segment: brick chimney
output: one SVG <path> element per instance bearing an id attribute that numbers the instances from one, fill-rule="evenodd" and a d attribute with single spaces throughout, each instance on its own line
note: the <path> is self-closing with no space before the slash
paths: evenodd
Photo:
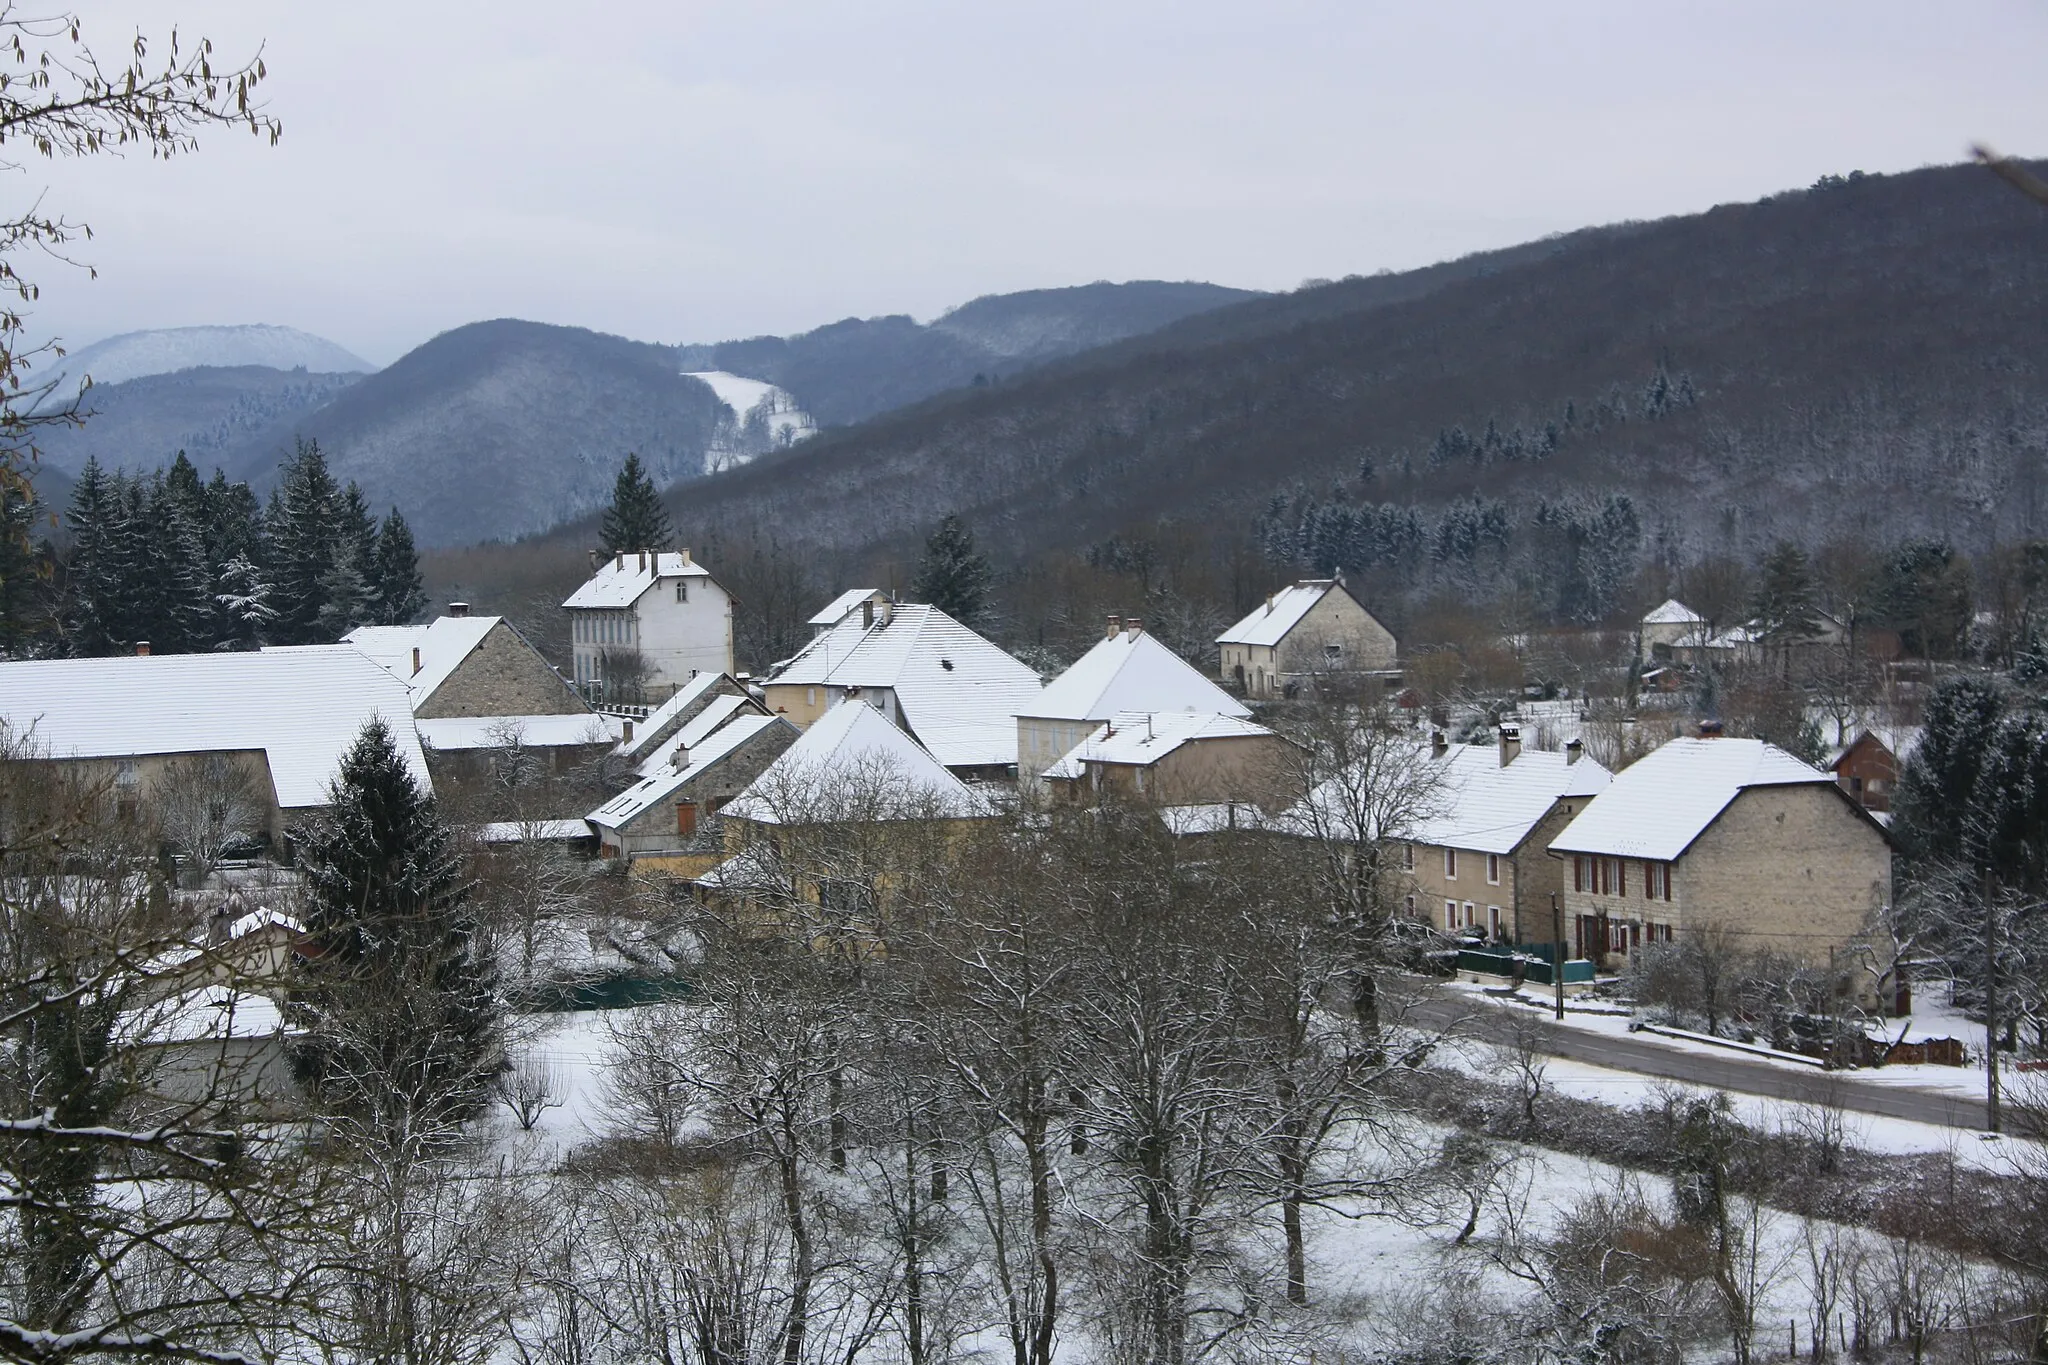
<path id="1" fill-rule="evenodd" d="M 1568 766 L 1577 763 L 1583 756 L 1583 742 L 1579 739 L 1574 739 L 1567 742 L 1564 747 L 1565 762 Z"/>
<path id="2" fill-rule="evenodd" d="M 692 558 L 692 554 L 689 548 L 685 547 L 680 550 L 681 562 L 685 568 L 692 566 L 694 562 Z"/>
<path id="3" fill-rule="evenodd" d="M 1113 639 L 1123 632 L 1123 622 L 1121 616 L 1116 614 L 1110 614 L 1107 618 L 1107 627 L 1104 639 Z"/>
<path id="4" fill-rule="evenodd" d="M 1431 737 L 1431 747 L 1432 757 L 1443 758 L 1447 752 L 1447 738 L 1442 730 L 1432 730 Z"/>
<path id="5" fill-rule="evenodd" d="M 450 601 L 447 606 L 447 613 L 450 617 L 461 618 L 469 616 L 470 612 L 470 604 L 465 601 Z"/>
<path id="6" fill-rule="evenodd" d="M 647 565 L 647 551 L 643 549 L 637 552 L 637 556 L 636 569 L 641 572 L 645 572 Z"/>
<path id="7" fill-rule="evenodd" d="M 1498 740 L 1499 762 L 1501 767 L 1506 768 L 1518 757 L 1521 750 L 1519 726 L 1511 723 L 1504 723 L 1499 726 Z"/>
<path id="8" fill-rule="evenodd" d="M 601 556 L 601 550 L 592 547 L 588 552 L 589 570 L 595 572 L 599 567 Z"/>
<path id="9" fill-rule="evenodd" d="M 420 647 L 414 646 L 411 651 L 412 661 L 412 673 L 416 675 L 422 668 L 422 653 Z"/>
<path id="10" fill-rule="evenodd" d="M 622 741 L 631 742 L 634 735 L 634 722 L 631 718 L 622 720 Z"/>
<path id="11" fill-rule="evenodd" d="M 1143 634 L 1143 625 L 1142 618 L 1128 618 L 1127 624 L 1130 638 L 1134 641 Z"/>
<path id="12" fill-rule="evenodd" d="M 862 603 L 863 629 L 871 629 L 875 621 L 875 601 L 871 597 Z"/>
<path id="13" fill-rule="evenodd" d="M 135 642 L 134 650 L 135 655 L 139 657 L 148 657 L 151 653 L 151 646 L 149 641 L 145 640 Z"/>

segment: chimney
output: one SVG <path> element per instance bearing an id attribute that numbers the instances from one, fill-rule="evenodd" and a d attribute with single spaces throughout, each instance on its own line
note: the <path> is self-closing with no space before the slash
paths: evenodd
<path id="1" fill-rule="evenodd" d="M 617 553 L 615 567 L 619 570 L 623 571 L 625 554 L 622 550 Z"/>
<path id="2" fill-rule="evenodd" d="M 1135 641 L 1143 632 L 1142 618 L 1129 618 L 1127 623 L 1131 640 Z"/>
<path id="3" fill-rule="evenodd" d="M 1564 747 L 1565 762 L 1568 766 L 1577 763 L 1583 755 L 1583 742 L 1577 738 L 1567 742 Z"/>
<path id="4" fill-rule="evenodd" d="M 875 619 L 875 603 L 871 597 L 862 603 L 863 628 L 868 629 L 873 627 Z"/>
<path id="5" fill-rule="evenodd" d="M 447 614 L 451 617 L 461 618 L 470 615 L 470 605 L 465 601 L 450 601 L 447 607 Z"/>
<path id="6" fill-rule="evenodd" d="M 631 742 L 634 736 L 634 721 L 629 718 L 622 721 L 622 742 Z"/>
<path id="7" fill-rule="evenodd" d="M 412 672 L 415 676 L 422 668 L 421 647 L 415 646 L 411 649 L 412 663 Z"/>
<path id="8" fill-rule="evenodd" d="M 641 572 L 645 572 L 647 565 L 647 551 L 643 549 L 637 552 L 637 556 L 636 569 Z"/>
<path id="9" fill-rule="evenodd" d="M 686 568 L 692 566 L 694 562 L 689 548 L 683 547 L 680 552 L 681 562 Z"/>
<path id="10" fill-rule="evenodd" d="M 1521 750 L 1521 743 L 1518 724 L 1503 723 L 1499 727 L 1498 745 L 1500 767 L 1507 767 L 1518 757 Z"/>
<path id="11" fill-rule="evenodd" d="M 1701 720 L 1698 727 L 1698 737 L 1702 739 L 1714 739 L 1722 737 L 1724 732 L 1723 725 L 1720 720 Z"/>
<path id="12" fill-rule="evenodd" d="M 150 641 L 145 640 L 135 642 L 134 652 L 137 657 L 148 657 L 151 653 Z"/>
<path id="13" fill-rule="evenodd" d="M 1432 730 L 1431 737 L 1431 747 L 1432 757 L 1443 758 L 1447 752 L 1447 738 L 1442 730 Z"/>
<path id="14" fill-rule="evenodd" d="M 1107 627 L 1104 639 L 1113 639 L 1123 631 L 1123 622 L 1121 616 L 1111 613 L 1107 618 Z"/>
<path id="15" fill-rule="evenodd" d="M 590 548 L 588 552 L 589 567 L 590 571 L 594 572 L 598 569 L 601 557 L 601 551 L 595 548 Z"/>

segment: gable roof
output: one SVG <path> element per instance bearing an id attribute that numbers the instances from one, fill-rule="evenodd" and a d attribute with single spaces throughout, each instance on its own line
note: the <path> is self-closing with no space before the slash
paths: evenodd
<path id="1" fill-rule="evenodd" d="M 676 791 L 721 764 L 749 740 L 775 725 L 794 729 L 780 717 L 756 714 L 733 719 L 691 750 L 688 763 L 683 769 L 666 769 L 644 779 L 605 802 L 586 817 L 590 824 L 617 830 L 672 795 Z"/>
<path id="2" fill-rule="evenodd" d="M 708 569 L 687 558 L 687 551 L 654 553 L 626 552 L 607 558 L 591 576 L 562 603 L 565 608 L 621 608 L 631 605 L 661 580 L 682 577 L 710 579 Z"/>
<path id="3" fill-rule="evenodd" d="M 1550 844 L 1552 850 L 1672 861 L 1681 856 L 1742 792 L 1753 787 L 1817 785 L 1839 792 L 1833 775 L 1814 768 L 1774 745 L 1755 739 L 1717 738 L 1672 740 L 1625 768 Z"/>
<path id="4" fill-rule="evenodd" d="M 1689 625 L 1704 625 L 1707 619 L 1675 599 L 1667 599 L 1664 603 L 1653 609 L 1642 618 L 1642 624 L 1657 625 L 1684 624 Z"/>
<path id="5" fill-rule="evenodd" d="M 1024 716 L 1102 721 L 1124 711 L 1166 712 L 1189 711 L 1244 717 L 1251 711 L 1152 636 L 1140 630 L 1124 630 L 1100 641 L 1045 688 Z"/>
<path id="6" fill-rule="evenodd" d="M 1126 712 L 1113 717 L 1047 770 L 1045 776 L 1054 779 L 1075 779 L 1084 776 L 1089 761 L 1148 768 L 1188 743 L 1206 740 L 1269 737 L 1275 732 L 1235 715 L 1183 711 L 1162 713 Z"/>
<path id="7" fill-rule="evenodd" d="M 620 717 L 591 712 L 581 713 L 473 717 L 417 718 L 414 723 L 424 746 L 435 751 L 498 749 L 515 743 L 522 748 L 563 748 L 615 744 L 623 728 Z"/>
<path id="8" fill-rule="evenodd" d="M 406 685 L 414 710 L 424 704 L 503 620 L 500 616 L 442 616 L 427 624 L 359 627 L 344 636 L 342 643 L 355 647 Z M 416 673 L 413 667 L 413 650 L 418 649 L 420 666 Z"/>
<path id="9" fill-rule="evenodd" d="M 342 756 L 372 717 L 382 718 L 416 779 L 431 788 L 404 684 L 351 645 L 321 645 L 209 654 L 132 656 L 0 663 L 0 719 L 18 734 L 32 731 L 36 742 L 51 758 L 101 758 L 261 750 L 267 758 L 279 807 L 290 809 L 324 806 Z"/>
<path id="10" fill-rule="evenodd" d="M 1219 644 L 1275 646 L 1331 591 L 1341 589 L 1335 579 L 1323 580 L 1303 580 L 1279 590 L 1263 605 L 1255 609 L 1216 639 Z"/>
<path id="11" fill-rule="evenodd" d="M 987 804 L 950 773 L 934 755 L 864 702 L 850 699 L 831 708 L 723 810 L 725 814 L 761 823 L 840 818 L 890 819 L 926 817 L 971 818 L 988 814 Z"/>
<path id="12" fill-rule="evenodd" d="M 986 766 L 1014 763 L 1017 757 L 1015 716 L 1034 706 L 1043 689 L 1036 672 L 936 607 L 919 604 L 897 605 L 869 626 L 853 613 L 819 635 L 770 679 L 776 685 L 819 685 L 844 688 L 885 688 L 893 690 L 904 722 L 928 751 L 946 766 Z"/>
<path id="13" fill-rule="evenodd" d="M 640 756 L 665 739 L 711 695 L 728 676 L 721 671 L 699 672 L 637 724 L 633 739 L 621 742 L 618 751 L 621 757 L 631 758 Z"/>
<path id="14" fill-rule="evenodd" d="M 705 707 L 680 727 L 671 737 L 643 759 L 637 770 L 641 777 L 650 777 L 670 768 L 679 752 L 684 756 L 686 764 L 706 738 L 743 710 L 765 714 L 749 697 L 722 694 L 712 698 Z"/>
<path id="15" fill-rule="evenodd" d="M 1413 842 L 1502 855 L 1511 854 L 1561 799 L 1593 797 L 1610 786 L 1615 775 L 1588 757 L 1569 763 L 1562 752 L 1523 750 L 1505 766 L 1500 763 L 1498 745 L 1450 745 L 1443 757 L 1430 760 L 1440 784 L 1427 809 L 1404 836 Z"/>
<path id="16" fill-rule="evenodd" d="M 857 588 L 844 591 L 809 619 L 806 623 L 813 626 L 828 626 L 835 625 L 863 603 L 879 595 L 882 590 L 874 588 Z"/>

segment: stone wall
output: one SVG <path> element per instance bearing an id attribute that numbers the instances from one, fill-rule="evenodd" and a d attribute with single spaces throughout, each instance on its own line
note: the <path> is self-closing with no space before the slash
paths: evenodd
<path id="1" fill-rule="evenodd" d="M 1741 936 L 1746 948 L 1776 951 L 1809 963 L 1826 963 L 1831 948 L 1846 947 L 1865 931 L 1874 912 L 1891 901 L 1891 849 L 1884 835 L 1832 784 L 1747 788 L 1679 861 L 1674 886 L 1681 903 L 1681 929 L 1715 923 Z"/>
<path id="2" fill-rule="evenodd" d="M 415 711 L 420 718 L 583 714 L 591 709 L 572 688 L 508 623 L 501 620 L 487 633 L 482 642 Z"/>

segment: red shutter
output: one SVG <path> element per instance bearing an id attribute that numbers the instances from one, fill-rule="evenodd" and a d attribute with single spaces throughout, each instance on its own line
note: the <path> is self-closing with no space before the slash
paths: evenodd
<path id="1" fill-rule="evenodd" d="M 1585 891 L 1584 878 L 1584 866 L 1585 860 L 1583 855 L 1578 855 L 1573 858 L 1573 888 L 1576 893 Z"/>
<path id="2" fill-rule="evenodd" d="M 680 837 L 689 838 L 694 836 L 697 826 L 697 808 L 694 802 L 681 802 L 676 805 L 677 829 Z"/>
<path id="3" fill-rule="evenodd" d="M 1673 865 L 1665 864 L 1663 868 L 1663 888 L 1664 898 L 1668 903 L 1672 898 L 1672 877 Z"/>
<path id="4" fill-rule="evenodd" d="M 1617 895 L 1625 897 L 1627 893 L 1626 860 L 1617 858 L 1615 862 L 1617 881 Z"/>

